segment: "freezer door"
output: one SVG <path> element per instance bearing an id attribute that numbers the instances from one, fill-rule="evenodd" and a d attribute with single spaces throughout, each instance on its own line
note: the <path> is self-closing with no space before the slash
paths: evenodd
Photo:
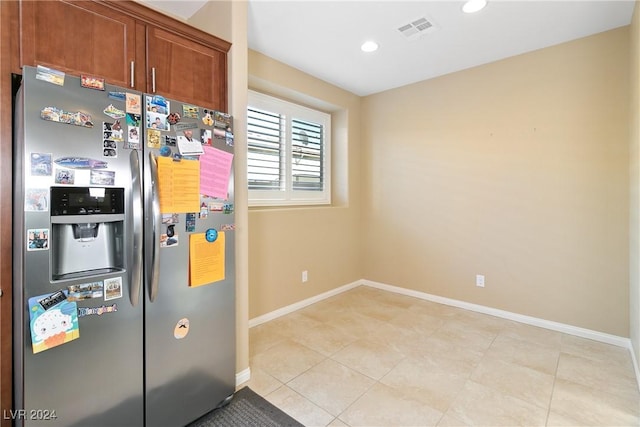
<path id="1" fill-rule="evenodd" d="M 214 122 L 207 120 L 206 109 L 147 95 L 145 103 L 147 115 L 145 136 L 152 142 L 147 144 L 145 157 L 145 250 L 148 262 L 145 271 L 145 352 L 146 424 L 152 426 L 174 426 L 185 425 L 210 411 L 235 391 L 235 292 L 233 188 L 233 171 L 228 176 L 227 195 L 220 198 L 207 197 L 199 191 L 199 178 L 189 184 L 184 184 L 181 167 L 203 166 L 205 162 L 197 157 L 173 158 L 179 153 L 178 138 L 185 137 L 185 131 L 200 141 L 204 134 L 206 146 L 229 154 L 233 154 L 233 146 L 228 139 L 213 138 Z M 190 269 L 190 259 L 199 255 L 195 245 L 216 245 L 219 251 L 210 259 L 216 266 L 217 280 L 197 286 L 196 272 Z M 170 198 L 181 198 L 195 189 L 198 200 L 189 213 L 178 207 L 183 203 Z M 206 242 L 207 229 L 210 237 L 217 233 L 217 242 Z M 166 206 L 171 202 L 180 212 L 173 212 Z M 172 112 L 173 123 L 180 116 L 179 126 L 168 121 Z M 224 275 L 219 271 L 223 265 Z M 160 192 L 164 202 L 160 203 Z"/>
<path id="2" fill-rule="evenodd" d="M 36 69 L 24 67 L 22 84 L 15 110 L 14 253 L 14 411 L 4 415 L 14 417 L 16 425 L 87 426 L 142 425 L 144 421 L 143 390 L 143 324 L 142 301 L 137 299 L 140 280 L 135 278 L 135 260 L 141 245 L 129 237 L 141 232 L 133 227 L 131 205 L 135 196 L 132 186 L 136 173 L 135 159 L 138 153 L 124 148 L 124 142 L 104 130 L 115 120 L 104 113 L 109 106 L 124 111 L 126 102 L 109 98 L 109 93 L 128 91 L 107 85 L 104 91 L 82 87 L 79 78 L 66 75 L 62 85 L 36 78 Z M 123 198 L 124 210 L 121 214 L 89 215 L 87 211 L 75 216 L 55 217 L 50 199 L 52 186 L 70 190 L 76 187 L 91 188 L 98 199 L 101 192 Z M 64 123 L 70 117 L 43 117 L 43 111 L 49 107 L 73 114 L 80 112 L 91 115 L 91 126 L 86 122 Z M 56 273 L 55 260 L 64 258 L 58 253 L 64 245 L 78 249 L 76 259 L 64 259 L 64 274 Z M 89 271 L 84 271 L 78 262 L 83 257 L 89 259 Z M 79 224 L 76 236 L 62 233 Z M 93 252 L 110 254 L 101 260 L 91 256 Z M 65 204 L 85 203 L 67 198 Z M 67 300 L 59 303 L 62 294 L 66 294 Z M 95 205 L 105 206 L 104 199 Z M 57 333 L 60 326 L 66 331 Z"/>

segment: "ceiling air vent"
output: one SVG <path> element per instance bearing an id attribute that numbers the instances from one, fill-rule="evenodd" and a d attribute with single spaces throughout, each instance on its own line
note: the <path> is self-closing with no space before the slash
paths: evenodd
<path id="1" fill-rule="evenodd" d="M 408 39 L 415 39 L 428 32 L 433 32 L 436 28 L 433 22 L 425 17 L 420 18 L 399 27 L 398 30 L 402 35 Z"/>

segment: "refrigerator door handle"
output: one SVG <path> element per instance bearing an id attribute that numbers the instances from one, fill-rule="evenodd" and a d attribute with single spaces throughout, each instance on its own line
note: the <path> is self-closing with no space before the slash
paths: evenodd
<path id="1" fill-rule="evenodd" d="M 157 296 L 159 279 L 160 239 L 160 229 L 162 218 L 160 210 L 158 190 L 158 167 L 155 153 L 149 152 L 151 179 L 151 199 L 152 221 L 151 251 L 151 268 L 150 281 L 149 298 L 152 303 Z"/>
<path id="2" fill-rule="evenodd" d="M 143 242 L 143 225 L 142 192 L 142 183 L 140 175 L 140 163 L 137 150 L 132 150 L 130 156 L 130 164 L 132 183 L 132 206 L 133 246 L 132 267 L 130 273 L 130 299 L 132 306 L 138 305 L 141 288 L 142 278 Z"/>

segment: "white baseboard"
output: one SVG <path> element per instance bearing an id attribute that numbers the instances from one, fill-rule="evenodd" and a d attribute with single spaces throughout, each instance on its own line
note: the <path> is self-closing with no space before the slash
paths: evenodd
<path id="1" fill-rule="evenodd" d="M 296 311 L 310 305 L 359 286 L 363 284 L 362 281 L 356 281 L 351 283 L 304 300 L 298 302 L 281 308 L 266 314 L 249 320 L 249 328 L 251 328 L 266 322 L 277 318 Z"/>
<path id="2" fill-rule="evenodd" d="M 490 315 L 526 324 L 560 332 L 605 343 L 625 348 L 630 352 L 635 372 L 639 390 L 640 390 L 640 371 L 633 347 L 630 339 L 561 323 L 519 314 L 484 306 L 438 296 L 413 290 L 362 279 L 363 286 L 364 285 L 396 293 L 430 301 Z"/>
<path id="3" fill-rule="evenodd" d="M 333 296 L 362 285 L 421 299 L 485 314 L 568 334 L 621 347 L 627 348 L 631 354 L 638 384 L 640 390 L 640 373 L 637 359 L 630 339 L 610 334 L 552 321 L 519 314 L 489 307 L 434 295 L 418 291 L 363 279 L 312 297 L 249 320 L 249 328 L 253 327 L 282 316 L 296 311 L 300 309 Z M 237 375 L 245 373 L 248 369 Z M 247 381 L 249 373 L 247 373 Z"/>
<path id="4" fill-rule="evenodd" d="M 565 324 L 524 315 L 484 306 L 457 300 L 447 298 L 422 292 L 408 289 L 367 280 L 362 280 L 362 284 L 372 287 L 400 294 L 464 309 L 510 320 L 585 338 L 621 347 L 630 348 L 631 344 L 629 339 L 622 337 Z"/>
<path id="5" fill-rule="evenodd" d="M 631 355 L 634 368 L 638 385 L 638 389 L 640 390 L 640 368 L 638 364 L 638 360 L 637 360 L 633 346 L 631 345 L 629 349 Z"/>
<path id="6" fill-rule="evenodd" d="M 236 373 L 235 379 L 236 383 L 236 387 L 237 387 L 249 381 L 251 376 L 250 367 L 247 367 L 247 368 L 240 372 Z"/>

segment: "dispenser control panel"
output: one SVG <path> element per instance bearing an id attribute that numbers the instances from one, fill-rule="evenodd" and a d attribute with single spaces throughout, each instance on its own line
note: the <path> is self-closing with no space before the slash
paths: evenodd
<path id="1" fill-rule="evenodd" d="M 124 188 L 86 187 L 51 187 L 51 216 L 74 215 L 113 214 L 124 214 Z"/>

